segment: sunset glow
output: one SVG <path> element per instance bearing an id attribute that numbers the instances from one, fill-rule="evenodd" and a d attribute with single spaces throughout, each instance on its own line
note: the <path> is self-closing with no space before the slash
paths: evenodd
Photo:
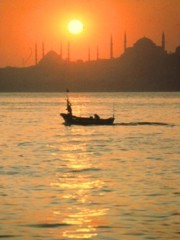
<path id="1" fill-rule="evenodd" d="M 68 24 L 68 29 L 70 33 L 74 34 L 78 34 L 82 32 L 83 30 L 83 24 L 80 20 L 75 19 L 71 20 Z"/>
<path id="2" fill-rule="evenodd" d="M 180 23 L 179 19 L 180 13 L 180 0 L 160 0 L 154 1 L 138 0 L 125 1 L 111 0 L 93 0 L 89 1 L 71 0 L 61 1 L 57 0 L 51 1 L 32 0 L 26 1 L 13 0 L 1 1 L 0 7 L 1 21 L 0 20 L 1 37 L 0 54 L 1 52 L 0 66 L 28 66 L 34 63 L 34 49 L 35 43 L 37 43 L 38 53 L 38 61 L 42 56 L 42 42 L 44 42 L 45 50 L 45 55 L 48 51 L 53 50 L 58 53 L 61 43 L 63 47 L 64 59 L 68 58 L 66 48 L 68 41 L 71 47 L 71 61 L 75 61 L 80 60 L 87 61 L 88 56 L 88 48 L 90 48 L 92 61 L 96 59 L 96 48 L 99 47 L 99 59 L 107 59 L 109 56 L 109 45 L 111 34 L 113 38 L 113 48 L 114 57 L 119 57 L 123 52 L 123 41 L 124 31 L 127 35 L 127 47 L 131 47 L 139 39 L 145 36 L 149 38 L 159 46 L 161 43 L 162 32 L 165 32 L 167 42 L 166 47 L 168 52 L 173 52 L 179 44 L 180 32 Z M 80 22 L 70 22 L 71 20 L 76 19 L 76 15 Z"/>

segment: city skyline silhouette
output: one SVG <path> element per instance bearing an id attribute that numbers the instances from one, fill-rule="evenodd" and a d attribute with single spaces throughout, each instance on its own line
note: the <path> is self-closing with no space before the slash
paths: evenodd
<path id="1" fill-rule="evenodd" d="M 161 40 L 160 35 L 163 31 L 166 35 L 166 49 L 168 53 L 175 52 L 176 47 L 180 44 L 180 30 L 179 28 L 180 0 L 159 0 L 155 1 L 137 0 L 126 1 L 108 0 L 94 0 L 88 1 L 76 0 L 58 1 L 60 0 L 48 1 L 32 0 L 25 2 L 16 0 L 12 1 L 8 0 L 1 2 L 0 7 L 1 20 L 0 24 L 1 32 L 1 40 L 0 51 L 1 55 L 0 62 L 0 67 L 12 66 L 16 67 L 29 66 L 34 64 L 34 48 L 35 42 L 40 47 L 43 41 L 46 53 L 52 50 L 59 53 L 62 46 L 63 54 L 67 59 L 67 49 L 69 43 L 71 56 L 71 61 L 75 61 L 79 60 L 85 61 L 89 58 L 95 60 L 98 54 L 103 59 L 109 58 L 110 54 L 109 49 L 109 39 L 111 35 L 113 39 L 113 56 L 117 59 L 124 51 L 124 45 L 122 44 L 125 31 L 127 35 L 127 46 L 131 48 L 137 40 L 145 36 L 159 45 Z M 74 19 L 79 19 L 83 26 L 83 30 L 76 34 L 68 30 L 68 25 Z"/>

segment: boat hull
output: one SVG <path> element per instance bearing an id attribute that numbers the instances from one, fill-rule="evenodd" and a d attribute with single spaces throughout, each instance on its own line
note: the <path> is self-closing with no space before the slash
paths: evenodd
<path id="1" fill-rule="evenodd" d="M 66 125 L 85 125 L 83 126 L 90 125 L 113 125 L 114 121 L 114 117 L 104 119 L 100 118 L 86 117 L 79 117 L 64 113 L 59 114 L 61 115 L 61 116 L 64 120 Z"/>

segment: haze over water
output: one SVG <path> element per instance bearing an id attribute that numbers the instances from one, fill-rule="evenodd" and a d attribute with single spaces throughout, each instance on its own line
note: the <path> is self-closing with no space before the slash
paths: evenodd
<path id="1" fill-rule="evenodd" d="M 125 240 L 158 239 L 175 240 L 180 238 L 180 191 L 179 187 L 180 165 L 180 152 L 179 148 L 180 136 L 180 93 L 74 93 L 70 95 L 75 115 L 89 116 L 97 112 L 102 117 L 110 117 L 113 113 L 113 104 L 115 111 L 115 126 L 75 126 L 67 127 L 63 125 L 59 113 L 65 111 L 65 95 L 61 93 L 0 93 L 0 130 L 1 134 L 0 145 L 1 164 L 0 169 L 0 239 L 28 240 L 35 239 L 51 240 L 64 239 Z"/>

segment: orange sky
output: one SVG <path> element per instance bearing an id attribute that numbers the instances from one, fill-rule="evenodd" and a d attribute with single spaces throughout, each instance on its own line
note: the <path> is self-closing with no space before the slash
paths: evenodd
<path id="1" fill-rule="evenodd" d="M 140 38 L 145 36 L 153 40 L 157 45 L 161 45 L 161 37 L 163 30 L 166 35 L 166 47 L 169 52 L 174 50 L 180 43 L 180 0 L 0 0 L 0 14 L 1 18 L 0 25 L 1 32 L 0 45 L 0 67 L 9 66 L 28 66 L 34 64 L 34 46 L 36 41 L 38 45 L 38 56 L 40 60 L 42 55 L 41 48 L 42 41 L 44 41 L 45 47 L 45 51 L 54 50 L 59 54 L 61 43 L 63 48 L 63 58 L 67 58 L 67 42 L 70 41 L 71 51 L 71 60 L 75 60 L 80 59 L 87 60 L 88 56 L 88 48 L 91 48 L 91 59 L 96 59 L 96 49 L 98 44 L 100 58 L 109 58 L 109 48 L 110 36 L 112 33 L 114 44 L 114 57 L 119 56 L 123 50 L 123 38 L 125 30 L 127 34 L 127 46 L 131 46 Z M 77 36 L 74 36 L 68 33 L 66 25 L 73 18 L 78 18 L 84 22 L 84 32 Z"/>

